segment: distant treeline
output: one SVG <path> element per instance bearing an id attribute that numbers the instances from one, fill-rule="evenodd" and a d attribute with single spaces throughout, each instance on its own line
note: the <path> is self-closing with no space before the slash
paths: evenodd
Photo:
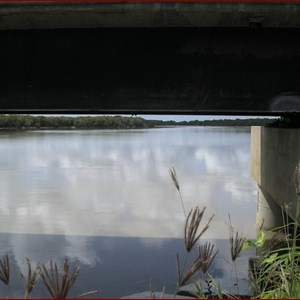
<path id="1" fill-rule="evenodd" d="M 260 118 L 254 119 L 216 120 L 209 120 L 201 121 L 197 120 L 191 121 L 183 121 L 179 122 L 171 121 L 148 120 L 138 117 L 107 116 L 81 116 L 77 117 L 57 116 L 52 117 L 44 116 L 18 115 L 13 114 L 11 115 L 0 115 L 0 128 L 7 129 L 37 129 L 50 128 L 57 129 L 61 128 L 80 129 L 134 129 L 149 128 L 165 126 L 239 126 L 268 125 L 273 123 L 277 119 L 264 119 Z"/>
<path id="2" fill-rule="evenodd" d="M 34 129 L 51 128 L 57 129 L 62 128 L 85 129 L 122 129 L 149 128 L 149 125 L 144 119 L 136 117 L 107 116 L 96 116 L 92 117 L 88 116 L 80 117 L 54 116 L 54 117 L 23 115 L 0 115 L 0 128 Z"/>
<path id="3" fill-rule="evenodd" d="M 199 121 L 201 120 L 183 121 L 178 122 L 172 121 L 158 121 L 154 120 L 153 123 L 156 126 L 265 126 L 270 125 L 277 121 L 277 119 L 273 118 L 274 119 L 266 118 L 255 118 L 251 119 L 227 119 L 211 120 L 207 120 Z"/>

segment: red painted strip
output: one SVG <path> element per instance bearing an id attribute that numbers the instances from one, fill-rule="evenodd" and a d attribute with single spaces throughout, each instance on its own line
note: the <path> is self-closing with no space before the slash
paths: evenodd
<path id="1" fill-rule="evenodd" d="M 81 4 L 88 3 L 164 3 L 168 2 L 177 3 L 187 3 L 185 2 L 192 3 L 271 3 L 269 4 L 276 3 L 300 3 L 300 0 L 0 0 L 0 3 L 5 3 L 7 4 L 12 3 L 16 4 L 17 3 L 45 3 L 43 4 L 52 3 L 83 3 Z"/>

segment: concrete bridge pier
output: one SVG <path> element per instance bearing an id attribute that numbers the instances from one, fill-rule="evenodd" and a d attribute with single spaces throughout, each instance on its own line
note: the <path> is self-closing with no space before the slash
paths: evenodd
<path id="1" fill-rule="evenodd" d="M 300 160 L 300 128 L 285 128 L 263 127 L 251 127 L 251 175 L 258 184 L 257 209 L 257 215 L 256 219 L 257 231 L 262 230 L 266 232 L 283 225 L 283 212 L 286 212 L 293 219 L 296 213 L 298 197 L 296 191 L 294 177 L 296 167 Z"/>

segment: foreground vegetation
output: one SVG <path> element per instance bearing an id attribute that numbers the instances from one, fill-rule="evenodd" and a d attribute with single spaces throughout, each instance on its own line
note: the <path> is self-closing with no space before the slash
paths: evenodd
<path id="1" fill-rule="evenodd" d="M 299 234 L 300 214 L 300 161 L 295 170 L 295 179 L 294 177 L 295 188 L 298 198 L 293 216 L 293 222 L 289 218 L 287 212 L 289 208 L 283 209 L 283 216 L 284 226 L 275 229 L 271 239 L 266 243 L 264 231 L 259 233 L 256 241 L 248 240 L 232 227 L 229 215 L 229 237 L 231 260 L 236 277 L 237 294 L 234 295 L 223 291 L 222 288 L 214 278 L 209 273 L 209 267 L 219 251 L 214 251 L 214 245 L 210 243 L 201 244 L 200 239 L 202 235 L 209 227 L 209 225 L 214 216 L 212 215 L 205 226 L 200 230 L 200 224 L 205 211 L 205 207 L 200 211 L 198 207 L 193 208 L 187 216 L 186 213 L 183 200 L 181 195 L 179 181 L 174 168 L 170 169 L 170 174 L 179 195 L 186 221 L 185 228 L 185 245 L 187 256 L 194 250 L 193 262 L 190 266 L 186 266 L 186 257 L 182 266 L 180 263 L 179 257 L 177 253 L 178 287 L 175 293 L 176 296 L 186 284 L 193 283 L 195 288 L 189 295 L 199 298 L 209 298 L 213 297 L 224 298 L 269 298 L 273 299 L 284 298 L 289 298 L 300 299 L 300 238 Z M 238 279 L 235 262 L 243 251 L 251 247 L 260 249 L 260 254 L 250 260 L 250 266 L 249 273 L 253 292 L 249 295 L 240 295 L 238 288 Z M 200 274 L 208 274 L 210 279 L 208 288 L 205 292 L 203 286 L 207 286 L 207 281 L 203 284 L 203 280 Z"/>
<path id="2" fill-rule="evenodd" d="M 200 120 L 175 122 L 176 121 L 148 120 L 138 117 L 106 116 L 81 116 L 77 117 L 57 116 L 44 116 L 18 115 L 13 114 L 11 115 L 0 115 L 0 128 L 5 129 L 64 129 L 137 129 L 158 127 L 167 126 L 247 126 L 260 125 L 260 126 L 272 124 L 275 119 L 246 119 L 224 120 L 210 120 L 198 121 Z"/>
<path id="3" fill-rule="evenodd" d="M 24 281 L 24 291 L 23 298 L 25 299 L 30 298 L 31 294 L 33 290 L 36 286 L 39 281 L 42 281 L 43 284 L 50 297 L 57 299 L 63 299 L 67 297 L 72 287 L 76 280 L 80 270 L 79 266 L 74 266 L 73 270 L 71 270 L 67 259 L 64 260 L 60 269 L 55 262 L 51 260 L 48 267 L 44 264 L 38 264 L 34 267 L 28 258 L 26 258 L 27 264 L 27 272 L 25 275 L 21 271 L 20 274 Z M 9 256 L 5 253 L 0 260 L 0 280 L 7 288 L 9 292 L 10 296 L 9 298 L 13 298 L 13 287 L 11 287 L 11 277 L 10 263 Z M 98 289 L 93 291 L 85 292 L 77 296 L 77 298 L 99 293 Z M 17 297 L 20 298 L 20 295 Z"/>
<path id="4" fill-rule="evenodd" d="M 295 189 L 298 197 L 295 208 L 291 211 L 289 207 L 286 207 L 283 211 L 284 226 L 276 229 L 266 251 L 259 256 L 255 258 L 252 271 L 254 287 L 254 292 L 261 298 L 291 298 L 300 299 L 300 249 L 299 245 L 300 239 L 299 233 L 300 217 L 300 161 L 296 168 L 294 181 L 295 185 Z M 288 209 L 292 213 L 293 221 L 290 220 L 287 214 Z"/>

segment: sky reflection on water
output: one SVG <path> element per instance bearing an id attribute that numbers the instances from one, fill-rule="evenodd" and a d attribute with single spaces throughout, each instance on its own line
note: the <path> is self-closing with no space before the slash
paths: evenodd
<path id="1" fill-rule="evenodd" d="M 161 237 L 180 237 L 183 217 L 178 196 L 168 175 L 168 167 L 175 166 L 179 177 L 184 201 L 188 210 L 196 204 L 208 207 L 207 212 L 216 214 L 215 223 L 224 222 L 228 213 L 232 214 L 233 222 L 240 226 L 252 229 L 255 197 L 255 185 L 249 175 L 249 131 L 240 130 L 193 128 L 176 128 L 151 130 L 123 131 L 29 132 L 14 138 L 1 135 L 0 143 L 0 195 L 2 200 L 0 207 L 0 227 L 4 232 L 91 235 Z M 244 213 L 250 214 L 249 209 L 253 215 L 245 221 Z M 218 230 L 219 238 L 223 238 L 223 233 Z"/>
<path id="2" fill-rule="evenodd" d="M 81 268 L 77 281 L 71 290 L 70 297 L 75 297 L 84 292 L 96 290 L 101 291 L 92 297 L 121 297 L 148 291 L 151 286 L 154 291 L 161 292 L 164 288 L 166 293 L 173 294 L 176 288 L 177 274 L 175 259 L 176 253 L 180 254 L 181 264 L 185 257 L 184 243 L 183 239 L 115 237 L 90 237 L 74 236 L 68 237 L 60 235 L 12 234 L 0 233 L 0 240 L 2 247 L 10 249 L 10 255 L 12 278 L 10 283 L 12 295 L 7 287 L 0 285 L 0 298 L 9 297 L 23 298 L 24 294 L 24 283 L 19 273 L 27 274 L 27 268 L 26 257 L 29 257 L 34 267 L 39 262 L 46 263 L 53 259 L 60 265 L 66 256 L 69 260 L 71 271 L 77 263 Z M 218 240 L 213 241 L 216 249 L 220 249 L 220 253 L 210 267 L 210 273 L 222 287 L 233 293 L 238 293 L 234 285 L 235 279 L 234 266 L 229 263 L 229 245 L 228 240 Z M 247 276 L 248 257 L 253 256 L 254 252 L 250 250 L 242 254 L 237 260 L 239 291 L 248 291 Z M 40 281 L 33 291 L 32 297 L 44 298 L 50 296 Z M 208 279 L 206 275 L 202 275 L 201 279 Z M 206 283 L 203 291 L 207 290 Z"/>
<path id="3" fill-rule="evenodd" d="M 215 217 L 205 238 L 214 239 L 227 239 L 228 234 L 227 219 L 230 212 L 233 225 L 249 237 L 255 237 L 255 203 L 256 187 L 249 174 L 250 154 L 250 128 L 168 128 L 147 130 L 91 131 L 40 131 L 17 133 L 0 133 L 0 230 L 3 249 L 12 252 L 17 265 L 23 266 L 26 254 L 35 262 L 54 258 L 67 256 L 94 270 L 106 261 L 99 251 L 100 239 L 102 244 L 113 252 L 114 246 L 109 246 L 115 237 L 121 238 L 124 247 L 124 237 L 131 237 L 130 241 L 139 241 L 139 252 L 146 249 L 159 249 L 160 255 L 165 255 L 161 249 L 167 246 L 170 240 L 180 240 L 183 235 L 184 218 L 178 194 L 168 174 L 168 168 L 175 166 L 179 178 L 184 201 L 187 211 L 196 205 L 206 206 L 206 220 L 214 213 Z"/>

